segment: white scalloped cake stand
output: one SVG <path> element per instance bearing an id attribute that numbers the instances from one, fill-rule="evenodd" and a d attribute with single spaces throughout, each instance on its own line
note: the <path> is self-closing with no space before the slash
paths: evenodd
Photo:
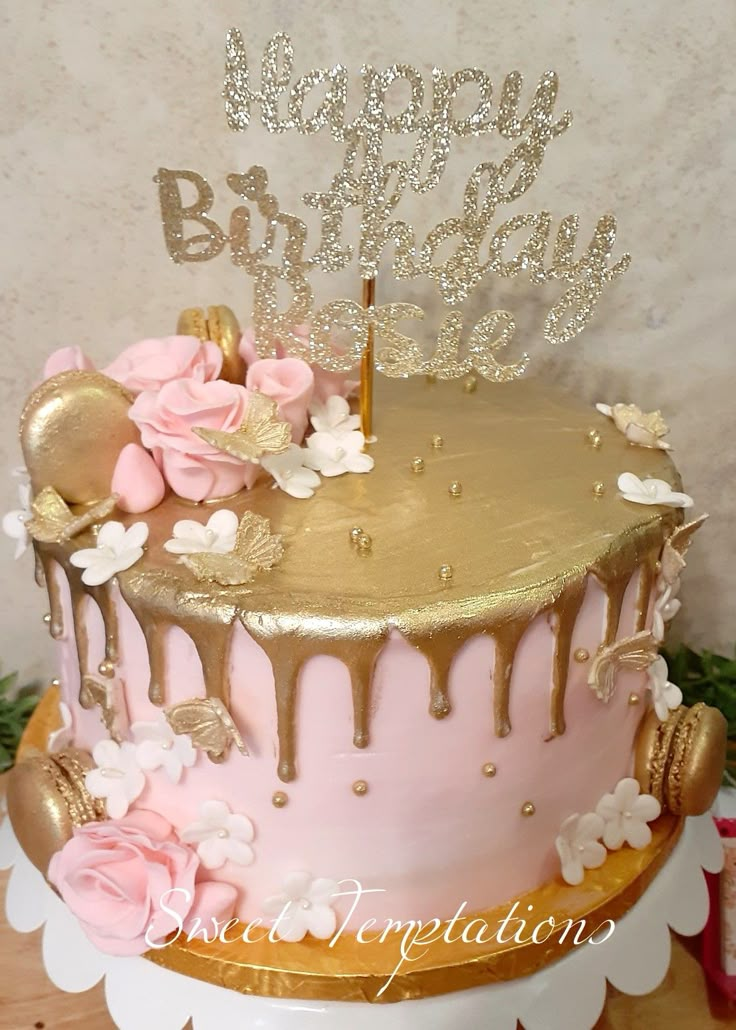
<path id="1" fill-rule="evenodd" d="M 112 1019 L 121 1030 L 180 1030 L 191 1017 L 195 1030 L 234 1030 L 245 1027 L 261 1030 L 382 1030 L 516 1030 L 518 1021 L 527 1030 L 591 1030 L 605 1004 L 606 980 L 626 994 L 641 995 L 653 990 L 664 978 L 670 961 L 670 929 L 689 936 L 702 930 L 708 915 L 708 896 L 702 870 L 720 871 L 723 850 L 710 815 L 688 819 L 675 850 L 638 903 L 617 924 L 613 937 L 598 946 L 582 945 L 555 964 L 525 978 L 421 1000 L 382 1005 L 249 997 L 166 970 L 142 958 L 117 958 L 103 954 L 90 944 L 75 920 L 20 849 L 7 817 L 0 827 L 0 868 L 12 868 L 6 896 L 6 915 L 11 926 L 19 932 L 31 932 L 43 926 L 43 959 L 47 974 L 59 989 L 71 993 L 85 991 L 104 978 L 106 999 Z"/>

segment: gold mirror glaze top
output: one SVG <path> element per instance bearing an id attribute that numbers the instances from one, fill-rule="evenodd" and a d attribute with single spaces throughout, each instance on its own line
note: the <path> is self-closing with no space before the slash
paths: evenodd
<path id="1" fill-rule="evenodd" d="M 615 640 L 624 592 L 632 575 L 640 568 L 639 623 L 643 627 L 662 543 L 680 517 L 673 509 L 629 503 L 618 494 L 617 479 L 623 471 L 680 484 L 671 460 L 663 451 L 630 445 L 613 424 L 594 409 L 534 380 L 501 385 L 416 380 L 379 382 L 375 443 L 369 446 L 376 465 L 371 473 L 326 479 L 310 500 L 297 500 L 265 483 L 220 502 L 198 506 L 170 497 L 144 516 L 123 516 L 127 523 L 144 519 L 151 527 L 146 555 L 132 568 L 118 575 L 119 586 L 146 634 L 151 660 L 150 698 L 165 705 L 164 630 L 175 623 L 190 633 L 202 660 L 207 693 L 228 704 L 227 653 L 233 624 L 239 620 L 266 650 L 274 666 L 281 741 L 279 772 L 285 780 L 294 776 L 293 724 L 300 665 L 314 654 L 335 654 L 349 667 L 353 686 L 356 747 L 368 743 L 371 669 L 390 631 L 395 629 L 427 656 L 432 674 L 430 712 L 439 719 L 451 711 L 446 679 L 454 654 L 469 637 L 482 632 L 494 636 L 493 708 L 496 733 L 509 733 L 508 694 L 514 651 L 525 629 L 540 611 L 552 611 L 557 644 L 550 712 L 550 735 L 564 732 L 564 694 L 572 632 L 590 571 L 608 594 L 608 621 L 604 642 Z M 265 516 L 283 540 L 284 556 L 274 568 L 259 572 L 248 585 L 225 587 L 202 581 L 162 547 L 178 519 L 206 520 L 218 506 Z M 85 588 L 67 558 L 74 548 L 91 543 L 88 532 L 63 545 L 36 544 L 42 560 L 61 559 L 77 597 L 90 593 L 98 600 L 106 622 L 111 664 L 116 660 L 115 617 L 108 587 Z M 76 626 L 81 663 L 85 662 L 83 630 Z"/>

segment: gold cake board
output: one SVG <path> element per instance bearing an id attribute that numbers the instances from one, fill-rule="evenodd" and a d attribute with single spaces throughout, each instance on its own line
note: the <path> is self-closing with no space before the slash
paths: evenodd
<path id="1" fill-rule="evenodd" d="M 147 952 L 145 957 L 162 967 L 249 995 L 324 1000 L 390 1002 L 423 998 L 528 976 L 563 957 L 575 947 L 576 925 L 563 934 L 568 922 L 586 921 L 579 940 L 584 940 L 609 920 L 618 921 L 641 897 L 671 853 L 681 834 L 684 820 L 665 813 L 652 826 L 652 843 L 641 852 L 626 847 L 609 855 L 603 867 L 587 872 L 583 885 L 571 887 L 556 879 L 507 903 L 468 917 L 425 948 L 414 947 L 412 957 L 423 951 L 413 962 L 402 962 L 400 947 L 404 929 L 387 935 L 383 942 L 363 943 L 350 934 L 342 934 L 332 947 L 311 937 L 297 943 L 263 941 L 246 944 L 239 940 L 243 927 L 228 930 L 228 943 L 176 942 L 161 950 Z M 49 733 L 59 725 L 58 690 L 52 687 L 44 696 L 30 722 L 19 748 L 19 758 L 30 749 L 44 750 Z M 486 940 L 496 930 L 517 901 L 516 913 L 527 925 L 513 941 L 519 922 L 509 921 L 502 944 L 495 938 L 489 943 L 474 943 L 471 919 L 477 931 L 483 921 Z M 552 917 L 559 929 L 539 944 L 530 940 L 532 930 L 539 925 L 538 939 L 542 939 Z M 470 944 L 458 939 L 465 927 Z"/>

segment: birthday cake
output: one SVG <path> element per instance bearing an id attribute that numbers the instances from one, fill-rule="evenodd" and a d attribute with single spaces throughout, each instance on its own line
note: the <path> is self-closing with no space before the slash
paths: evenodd
<path id="1" fill-rule="evenodd" d="M 591 932 L 632 905 L 676 841 L 684 816 L 707 810 L 719 785 L 725 745 L 725 720 L 703 704 L 687 711 L 658 650 L 673 614 L 687 547 L 705 516 L 685 520 L 692 505 L 671 459 L 664 418 L 611 396 L 589 406 L 535 379 L 518 381 L 527 363 L 499 364 L 514 325 L 509 312 L 490 312 L 460 350 L 458 312 L 448 314 L 432 359 L 394 328 L 411 306 L 337 301 L 328 318 L 302 300 L 289 314 L 274 315 L 271 289 L 279 275 L 297 290 L 304 269 L 292 252 L 279 274 L 247 251 L 248 220 L 240 210 L 227 240 L 256 280 L 255 328 L 243 331 L 225 306 L 182 312 L 176 334 L 133 343 L 101 370 L 76 346 L 52 355 L 20 418 L 31 505 L 14 530 L 33 539 L 38 580 L 49 592 L 48 626 L 57 644 L 58 676 L 43 705 L 51 734 L 13 770 L 8 807 L 21 845 L 103 952 L 138 955 L 249 994 L 384 1002 L 442 993 L 525 974 L 565 953 L 564 926 L 583 913 L 596 916 Z M 577 222 L 559 231 L 555 275 L 574 283 L 546 328 L 560 342 L 570 307 L 582 329 L 602 290 L 627 264 L 608 265 L 616 225 L 605 215 L 581 265 L 570 264 Z M 196 260 L 182 236 L 182 218 L 203 222 L 206 204 L 184 210 L 174 183 L 195 173 L 158 173 L 169 250 L 176 260 Z M 523 916 L 536 907 L 547 933 L 525 952 L 519 939 L 480 933 L 524 900 Z M 269 222 L 298 237 L 293 217 L 279 211 L 261 168 L 233 183 Z M 557 80 L 544 79 L 526 127 L 542 148 L 563 129 L 551 119 Z M 395 929 L 436 930 L 437 949 L 396 970 Z M 231 39 L 229 113 L 254 99 L 232 69 L 240 53 Z M 542 219 L 517 264 L 544 278 L 540 255 Z M 466 262 L 443 270 L 442 287 L 456 299 Z M 347 345 L 327 332 L 340 318 L 353 334 Z M 228 242 L 209 219 L 208 246 L 215 252 Z M 496 234 L 498 256 L 518 224 Z"/>

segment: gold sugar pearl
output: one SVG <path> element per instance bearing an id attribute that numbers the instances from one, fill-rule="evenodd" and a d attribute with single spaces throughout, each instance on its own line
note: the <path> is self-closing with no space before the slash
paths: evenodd
<path id="1" fill-rule="evenodd" d="M 59 678 L 53 678 L 50 685 L 55 688 L 60 688 L 61 684 L 61 682 Z"/>
<path id="2" fill-rule="evenodd" d="M 99 664 L 98 668 L 98 672 L 103 676 L 109 678 L 114 675 L 114 664 L 107 659 Z"/>
<path id="3" fill-rule="evenodd" d="M 521 814 L 526 817 L 534 815 L 536 810 L 535 806 L 532 802 L 528 801 L 523 804 L 521 810 Z"/>
<path id="4" fill-rule="evenodd" d="M 364 554 L 370 552 L 372 548 L 372 538 L 369 534 L 361 532 L 357 540 L 357 548 L 359 552 Z"/>
<path id="5" fill-rule="evenodd" d="M 439 579 L 445 582 L 452 580 L 454 574 L 454 570 L 452 566 L 448 564 L 444 564 L 439 567 L 438 573 Z"/>
<path id="6" fill-rule="evenodd" d="M 473 375 L 469 375 L 464 379 L 463 384 L 463 391 L 469 394 L 475 392 L 477 388 L 477 378 Z"/>
<path id="7" fill-rule="evenodd" d="M 595 429 L 590 429 L 587 434 L 587 442 L 595 449 L 599 449 L 602 444 L 602 438 L 600 432 Z"/>
<path id="8" fill-rule="evenodd" d="M 496 768 L 495 764 L 491 762 L 486 762 L 482 767 L 482 773 L 485 777 L 490 778 L 494 777 L 496 774 Z"/>
<path id="9" fill-rule="evenodd" d="M 425 467 L 425 463 L 422 457 L 417 456 L 412 459 L 411 464 L 411 470 L 416 473 L 424 472 Z"/>
<path id="10" fill-rule="evenodd" d="M 593 485 L 592 489 L 595 497 L 602 497 L 605 492 L 605 484 L 600 481 L 596 481 Z"/>
<path id="11" fill-rule="evenodd" d="M 43 621 L 46 626 L 50 625 L 51 621 L 51 613 L 47 613 L 43 615 Z"/>
<path id="12" fill-rule="evenodd" d="M 364 535 L 362 527 L 357 526 L 353 526 L 350 531 L 350 539 L 353 544 L 357 544 L 360 537 Z"/>
<path id="13" fill-rule="evenodd" d="M 438 434 L 434 434 L 431 440 L 431 444 L 434 449 L 441 449 L 444 445 L 444 440 L 442 436 Z"/>
<path id="14" fill-rule="evenodd" d="M 628 699 L 628 704 L 632 706 L 638 705 L 641 699 L 640 695 L 634 692 L 630 692 Z"/>
<path id="15" fill-rule="evenodd" d="M 448 488 L 448 492 L 451 497 L 457 498 L 462 495 L 462 484 L 458 481 L 453 481 Z"/>
<path id="16" fill-rule="evenodd" d="M 288 803 L 288 795 L 284 792 L 278 791 L 273 794 L 272 798 L 272 802 L 273 806 L 277 808 L 281 808 L 285 807 Z"/>
<path id="17" fill-rule="evenodd" d="M 588 661 L 590 657 L 589 651 L 584 648 L 580 647 L 575 650 L 573 656 L 575 661 L 579 663 L 584 663 Z"/>
<path id="18" fill-rule="evenodd" d="M 353 783 L 352 788 L 353 793 L 357 796 L 365 796 L 368 791 L 368 783 L 364 780 L 358 780 Z"/>

